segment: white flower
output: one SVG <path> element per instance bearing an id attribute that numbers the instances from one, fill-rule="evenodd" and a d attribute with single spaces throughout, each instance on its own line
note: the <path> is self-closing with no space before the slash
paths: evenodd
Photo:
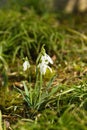
<path id="1" fill-rule="evenodd" d="M 40 69 L 41 74 L 45 75 L 47 68 L 52 72 L 52 69 L 46 64 L 42 62 L 41 64 L 40 62 L 38 66 Z"/>
<path id="2" fill-rule="evenodd" d="M 45 64 L 51 63 L 49 64 L 53 64 L 53 62 L 49 55 L 45 53 L 41 58 L 41 61 L 47 63 Z"/>
<path id="3" fill-rule="evenodd" d="M 23 64 L 23 71 L 26 71 L 29 67 L 30 69 L 30 63 L 26 60 Z"/>
<path id="4" fill-rule="evenodd" d="M 53 64 L 53 62 L 49 55 L 47 55 L 46 52 L 43 56 L 42 54 L 41 61 L 38 65 L 38 66 L 40 69 L 40 73 L 44 75 L 45 74 L 47 69 L 49 69 L 52 73 L 52 69 L 47 65 L 50 64 L 48 63 Z"/>

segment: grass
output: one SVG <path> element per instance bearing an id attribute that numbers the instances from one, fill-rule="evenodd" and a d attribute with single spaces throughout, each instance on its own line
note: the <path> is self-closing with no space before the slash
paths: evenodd
<path id="1" fill-rule="evenodd" d="M 87 111 L 87 64 L 87 50 L 86 52 L 87 46 L 87 31 L 86 24 L 87 20 L 85 14 L 82 20 L 82 14 L 76 14 L 79 16 L 75 17 L 74 15 L 50 14 L 46 12 L 41 14 L 41 12 L 30 9 L 25 10 L 24 12 L 21 10 L 8 9 L 8 11 L 2 9 L 0 12 L 0 111 L 1 109 L 0 116 L 0 129 L 28 130 L 35 130 L 33 129 L 42 130 L 44 129 L 49 130 L 61 130 L 87 130 L 87 116 L 86 118 Z M 36 65 L 36 60 L 40 52 L 41 46 L 45 43 L 45 48 L 47 53 L 51 56 L 54 62 L 52 68 L 54 73 L 53 74 L 47 72 L 45 76 L 43 77 L 43 81 L 36 77 L 35 69 Z M 26 56 L 30 60 L 31 67 L 28 72 L 23 72 L 23 61 Z M 56 76 L 54 79 L 53 75 L 55 74 Z"/>

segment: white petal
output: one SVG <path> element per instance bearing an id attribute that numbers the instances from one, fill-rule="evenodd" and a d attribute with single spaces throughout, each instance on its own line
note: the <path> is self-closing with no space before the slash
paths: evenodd
<path id="1" fill-rule="evenodd" d="M 46 73 L 47 65 L 42 62 L 43 63 L 39 63 L 38 67 L 40 68 L 40 72 L 41 74 L 45 74 Z"/>
<path id="2" fill-rule="evenodd" d="M 41 58 L 41 61 L 45 63 L 46 64 L 51 63 L 49 64 L 53 64 L 53 62 L 49 55 L 45 53 Z"/>
<path id="3" fill-rule="evenodd" d="M 51 58 L 47 53 L 46 56 L 46 57 L 49 63 L 52 64 L 53 64 L 53 60 Z"/>
<path id="4" fill-rule="evenodd" d="M 30 66 L 29 62 L 27 61 L 26 60 L 23 64 L 23 71 L 26 71 Z"/>

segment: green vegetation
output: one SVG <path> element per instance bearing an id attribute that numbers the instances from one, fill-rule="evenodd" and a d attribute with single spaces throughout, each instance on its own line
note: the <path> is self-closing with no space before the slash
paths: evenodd
<path id="1" fill-rule="evenodd" d="M 16 3 L 12 6 L 12 2 L 8 7 L 13 6 L 10 9 L 5 7 L 5 8 L 0 10 L 0 130 L 37 130 L 70 130 L 86 130 L 87 128 L 87 75 L 87 16 L 83 14 L 77 14 L 77 17 L 73 14 L 70 15 L 51 13 L 46 9 L 45 4 L 40 4 L 39 0 L 35 2 L 33 0 L 28 3 L 28 1 L 21 5 Z M 48 69 L 45 75 L 40 75 L 40 72 L 36 70 L 38 61 L 37 58 L 40 54 L 41 48 L 43 44 L 47 54 L 49 54 L 52 59 L 54 63 L 50 66 L 52 69 L 52 74 Z M 31 65 L 29 69 L 23 72 L 23 64 L 27 56 L 30 64 Z M 36 5 L 42 5 L 40 7 Z"/>

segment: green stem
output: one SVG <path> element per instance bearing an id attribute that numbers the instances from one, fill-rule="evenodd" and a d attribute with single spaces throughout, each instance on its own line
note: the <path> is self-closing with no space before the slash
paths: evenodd
<path id="1" fill-rule="evenodd" d="M 39 100 L 38 100 L 40 104 L 41 99 L 42 87 L 43 82 L 42 75 L 40 72 L 40 83 L 39 87 L 39 91 L 38 95 L 39 93 L 38 97 L 39 95 Z"/>

